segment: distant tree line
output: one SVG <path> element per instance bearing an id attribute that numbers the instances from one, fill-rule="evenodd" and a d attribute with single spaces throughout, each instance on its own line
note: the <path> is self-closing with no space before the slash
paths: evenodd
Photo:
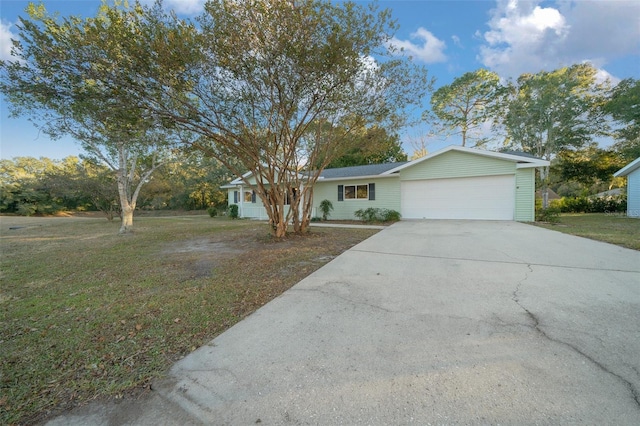
<path id="1" fill-rule="evenodd" d="M 0 212 L 22 215 L 53 214 L 64 211 L 100 211 L 110 220 L 121 215 L 119 196 L 114 173 L 106 166 L 89 159 L 70 156 L 60 160 L 52 160 L 47 158 L 19 157 L 9 160 L 0 160 Z M 193 155 L 180 161 L 176 161 L 166 164 L 150 177 L 142 189 L 139 196 L 138 209 L 149 210 L 183 209 L 188 210 L 203 210 L 211 207 L 222 210 L 227 206 L 226 192 L 219 188 L 231 178 L 230 172 L 216 160 Z"/>

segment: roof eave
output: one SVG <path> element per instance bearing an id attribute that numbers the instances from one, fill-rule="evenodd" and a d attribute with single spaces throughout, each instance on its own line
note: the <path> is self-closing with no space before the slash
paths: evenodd
<path id="1" fill-rule="evenodd" d="M 410 167 L 450 151 L 455 151 L 468 153 L 516 162 L 518 168 L 542 167 L 549 166 L 550 162 L 546 160 L 534 158 L 530 159 L 526 157 L 510 154 L 501 153 L 492 151 L 487 151 L 452 145 L 448 146 L 416 160 L 412 161 L 383 173 L 383 175 L 395 173 L 405 168 Z"/>
<path id="2" fill-rule="evenodd" d="M 621 169 L 614 173 L 613 177 L 623 177 L 628 175 L 637 169 L 640 168 L 640 157 L 639 157 Z"/>
<path id="3" fill-rule="evenodd" d="M 383 174 L 370 175 L 354 176 L 337 177 L 333 178 L 327 178 L 319 177 L 316 181 L 316 183 L 323 182 L 339 181 L 352 180 L 366 179 L 383 178 L 389 178 L 398 177 L 398 175 L 387 175 Z"/>

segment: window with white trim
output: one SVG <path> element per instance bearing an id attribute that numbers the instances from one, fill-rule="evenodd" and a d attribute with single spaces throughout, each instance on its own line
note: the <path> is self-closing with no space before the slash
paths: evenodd
<path id="1" fill-rule="evenodd" d="M 375 200 L 375 183 L 370 183 L 369 184 L 349 185 L 338 185 L 338 201 L 351 200 Z"/>
<path id="2" fill-rule="evenodd" d="M 368 199 L 368 185 L 364 184 L 365 185 L 344 185 L 344 195 L 345 199 Z"/>

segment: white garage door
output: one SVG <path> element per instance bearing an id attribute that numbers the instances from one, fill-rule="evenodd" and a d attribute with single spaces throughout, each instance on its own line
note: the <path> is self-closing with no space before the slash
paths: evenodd
<path id="1" fill-rule="evenodd" d="M 410 219 L 468 219 L 491 220 L 513 220 L 515 204 L 515 175 L 498 175 L 490 176 L 463 178 L 405 181 L 401 182 L 401 213 L 403 218 Z"/>

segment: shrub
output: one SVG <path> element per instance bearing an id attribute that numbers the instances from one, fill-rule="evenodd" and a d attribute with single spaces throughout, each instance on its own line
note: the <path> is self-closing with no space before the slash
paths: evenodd
<path id="1" fill-rule="evenodd" d="M 536 210 L 536 221 L 553 223 L 557 223 L 559 221 L 560 209 L 557 207 L 553 207 L 551 206 L 547 208 L 541 208 Z"/>
<path id="2" fill-rule="evenodd" d="M 236 219 L 239 217 L 239 213 L 238 206 L 237 204 L 232 204 L 228 207 L 229 215 L 232 219 Z"/>
<path id="3" fill-rule="evenodd" d="M 332 210 L 333 210 L 333 206 L 330 200 L 324 199 L 326 200 L 321 201 L 319 205 L 319 208 L 322 213 L 322 219 L 326 221 Z"/>
<path id="4" fill-rule="evenodd" d="M 354 215 L 361 220 L 367 223 L 376 222 L 392 222 L 400 220 L 401 214 L 394 210 L 375 208 L 371 207 L 366 209 L 360 209 L 355 212 L 354 211 Z"/>
<path id="5" fill-rule="evenodd" d="M 398 212 L 394 210 L 385 209 L 384 212 L 383 222 L 396 222 L 400 220 L 402 215 Z"/>
<path id="6" fill-rule="evenodd" d="M 354 215 L 361 220 L 368 223 L 376 221 L 376 208 L 369 208 L 365 209 L 360 209 L 354 212 Z"/>
<path id="7" fill-rule="evenodd" d="M 622 212 L 626 211 L 627 205 L 626 195 L 619 195 L 599 198 L 593 197 L 564 197 L 559 200 L 555 200 L 549 205 L 552 207 L 557 207 L 562 213 L 599 213 Z"/>
<path id="8" fill-rule="evenodd" d="M 212 206 L 207 209 L 207 211 L 208 213 L 211 218 L 216 217 L 218 214 L 218 209 L 215 207 Z"/>

